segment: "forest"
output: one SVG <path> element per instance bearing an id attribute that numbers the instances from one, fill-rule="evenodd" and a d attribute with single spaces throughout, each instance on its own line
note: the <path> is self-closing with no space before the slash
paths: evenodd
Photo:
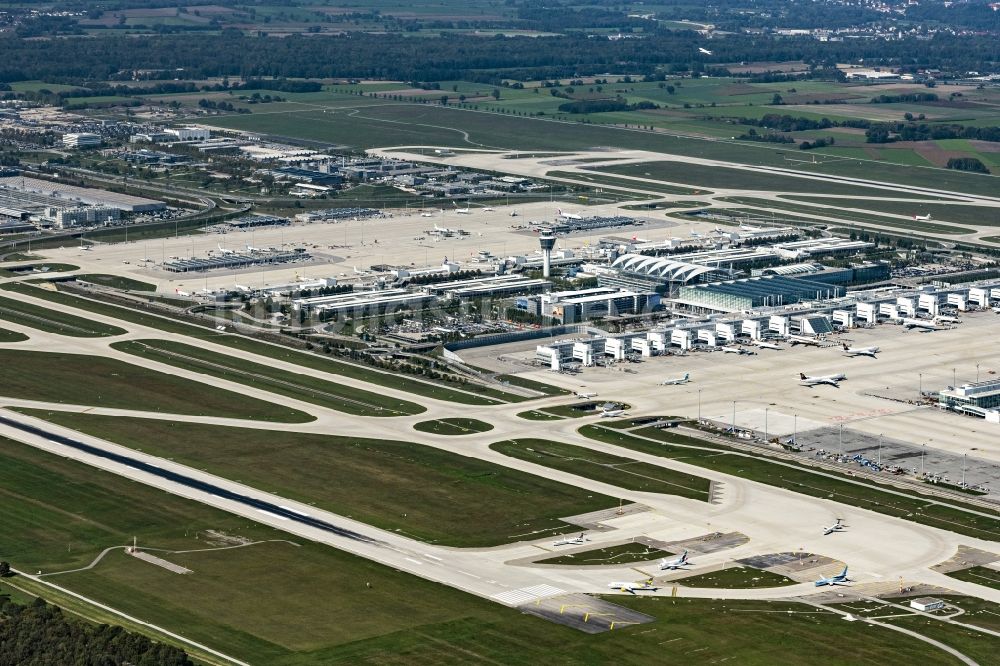
<path id="1" fill-rule="evenodd" d="M 173 81 L 181 70 L 185 79 L 212 77 L 363 78 L 433 81 L 461 79 L 495 84 L 504 79 L 548 79 L 611 73 L 646 75 L 662 71 L 677 74 L 727 71 L 720 64 L 745 61 L 805 61 L 817 67 L 863 59 L 866 64 L 898 67 L 905 72 L 931 68 L 963 75 L 968 71 L 993 71 L 1000 67 L 1000 41 L 989 36 L 954 36 L 940 33 L 930 40 L 856 40 L 825 43 L 809 37 L 767 38 L 739 35 L 713 40 L 711 56 L 698 55 L 704 40 L 692 31 L 659 34 L 656 39 L 610 40 L 574 35 L 541 39 L 524 37 L 475 37 L 443 34 L 435 37 L 351 33 L 340 36 L 290 36 L 279 40 L 228 30 L 217 36 L 179 35 L 145 36 L 139 49 L 134 38 L 116 36 L 99 39 L 72 37 L 44 40 L 28 40 L 10 36 L 0 37 L 0 47 L 6 55 L 0 66 L 0 82 L 39 80 L 77 84 L 89 81 L 126 81 L 141 78 Z"/>

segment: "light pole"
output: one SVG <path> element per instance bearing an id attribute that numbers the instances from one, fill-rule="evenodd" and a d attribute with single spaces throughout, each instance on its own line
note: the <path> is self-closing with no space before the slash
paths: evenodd
<path id="1" fill-rule="evenodd" d="M 966 485 L 966 472 L 967 454 L 963 454 L 962 480 L 961 485 L 964 488 Z"/>
<path id="2" fill-rule="evenodd" d="M 702 389 L 699 388 L 697 391 L 698 396 L 698 400 L 697 415 L 699 425 L 701 421 L 701 397 Z"/>
<path id="3" fill-rule="evenodd" d="M 797 445 L 797 414 L 793 414 L 793 434 L 792 443 Z"/>
<path id="4" fill-rule="evenodd" d="M 979 383 L 980 379 L 980 365 L 978 362 L 976 365 L 976 383 Z"/>
<path id="5" fill-rule="evenodd" d="M 732 432 L 735 436 L 736 430 L 736 401 L 733 401 L 733 405 L 732 428 Z"/>
<path id="6" fill-rule="evenodd" d="M 919 395 L 921 398 L 923 394 L 922 389 L 922 373 L 918 373 L 919 381 L 919 385 L 918 392 L 919 390 Z"/>
<path id="7" fill-rule="evenodd" d="M 843 456 L 843 424 L 839 424 L 839 452 L 840 456 Z"/>
<path id="8" fill-rule="evenodd" d="M 766 445 L 768 438 L 768 409 L 769 408 L 765 407 L 764 412 L 764 441 Z"/>
<path id="9" fill-rule="evenodd" d="M 957 368 L 953 368 L 953 382 L 952 386 L 957 388 Z"/>
<path id="10" fill-rule="evenodd" d="M 921 452 L 921 464 L 920 475 L 924 477 L 925 470 L 924 461 L 926 450 L 926 443 L 924 443 Z"/>
<path id="11" fill-rule="evenodd" d="M 880 468 L 881 466 L 881 452 L 883 437 L 883 436 L 880 432 L 879 438 L 878 451 L 877 460 L 877 464 Z"/>

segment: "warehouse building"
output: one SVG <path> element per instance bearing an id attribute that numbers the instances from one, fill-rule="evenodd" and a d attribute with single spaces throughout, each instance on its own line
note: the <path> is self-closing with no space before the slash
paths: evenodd
<path id="1" fill-rule="evenodd" d="M 100 135 L 91 133 L 69 133 L 62 136 L 62 143 L 65 148 L 80 149 L 99 147 L 102 143 L 102 138 Z"/>

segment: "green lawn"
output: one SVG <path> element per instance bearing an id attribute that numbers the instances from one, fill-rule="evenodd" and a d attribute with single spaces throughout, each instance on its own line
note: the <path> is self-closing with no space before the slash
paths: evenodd
<path id="1" fill-rule="evenodd" d="M 750 170 L 695 164 L 684 161 L 663 161 L 647 163 L 593 167 L 598 172 L 649 178 L 710 188 L 723 188 L 827 194 L 856 195 L 860 197 L 884 197 L 893 196 L 893 190 L 877 189 L 840 182 L 800 178 Z M 922 198 L 919 194 L 913 198 Z"/>
<path id="2" fill-rule="evenodd" d="M 562 418 L 578 418 L 595 415 L 599 413 L 603 405 L 608 404 L 609 401 L 602 400 L 603 401 L 587 401 L 570 403 L 543 408 L 536 410 L 536 413 L 542 413 L 550 416 Z M 617 405 L 617 409 L 629 409 L 631 406 L 625 403 L 610 401 L 612 403 Z M 531 418 L 526 416 L 523 418 Z"/>
<path id="3" fill-rule="evenodd" d="M 441 664 L 482 663 L 520 665 L 542 663 L 593 666 L 610 663 L 688 664 L 693 651 L 704 664 L 726 659 L 753 666 L 802 662 L 806 653 L 810 662 L 836 665 L 906 663 L 951 666 L 958 663 L 944 653 L 893 632 L 842 621 L 837 614 L 789 602 L 614 598 L 616 602 L 658 618 L 650 624 L 590 636 L 329 548 L 292 537 L 296 544 L 276 543 L 198 553 L 159 555 L 190 568 L 194 573 L 181 577 L 114 551 L 93 570 L 55 577 L 51 581 L 248 662 L 281 666 L 325 666 L 329 664 Z M 290 538 L 284 533 L 8 440 L 0 440 L 0 494 L 5 495 L 5 537 L 0 554 L 17 568 L 55 570 L 88 564 L 103 548 L 125 544 L 138 535 L 140 546 L 178 550 L 208 549 L 220 541 L 208 538 L 207 529 L 254 541 Z M 108 614 L 58 595 L 56 599 L 87 617 L 109 622 Z M 0 584 L 0 594 L 25 583 L 16 577 Z"/>
<path id="4" fill-rule="evenodd" d="M 441 419 L 420 422 L 414 425 L 415 430 L 428 433 L 451 436 L 479 433 L 490 431 L 495 427 L 491 424 L 480 420 L 468 418 L 445 418 Z"/>
<path id="5" fill-rule="evenodd" d="M 22 333 L 5 329 L 0 329 L 0 343 L 8 343 L 21 342 L 29 339 L 29 336 L 22 334 Z"/>
<path id="6" fill-rule="evenodd" d="M 815 203 L 836 206 L 863 209 L 873 211 L 911 216 L 931 214 L 932 219 L 948 223 L 961 223 L 980 226 L 1000 226 L 1000 208 L 957 204 L 953 202 L 926 202 L 912 203 L 875 200 L 863 197 L 855 199 L 836 199 L 796 196 L 786 198 L 806 203 Z"/>
<path id="7" fill-rule="evenodd" d="M 455 389 L 443 384 L 422 381 L 396 373 L 382 371 L 357 364 L 349 363 L 286 347 L 267 343 L 240 336 L 223 334 L 211 328 L 202 327 L 150 313 L 80 297 L 72 294 L 41 289 L 21 283 L 3 285 L 4 289 L 14 291 L 168 332 L 191 336 L 197 338 L 210 338 L 214 342 L 242 351 L 282 360 L 334 374 L 354 378 L 374 384 L 440 400 L 464 404 L 482 405 L 499 404 L 498 400 L 471 393 L 477 389 L 472 385 L 464 386 L 468 391 Z M 481 392 L 492 396 L 521 400 L 525 399 L 482 386 Z"/>
<path id="8" fill-rule="evenodd" d="M 537 410 L 527 410 L 529 411 L 519 412 L 516 416 L 527 420 L 538 421 L 550 421 L 563 420 L 564 417 Z"/>
<path id="9" fill-rule="evenodd" d="M 161 457 L 165 457 L 233 479 L 381 527 L 427 541 L 456 546 L 488 546 L 573 530 L 558 518 L 616 506 L 616 500 L 533 475 L 410 442 L 227 427 L 176 422 L 30 410 L 33 415 Z"/>
<path id="10" fill-rule="evenodd" d="M 731 589 L 762 588 L 776 587 L 796 584 L 796 581 L 782 575 L 763 570 L 740 566 L 736 566 L 713 572 L 684 577 L 670 582 L 685 587 Z"/>
<path id="11" fill-rule="evenodd" d="M 199 415 L 289 423 L 301 423 L 315 420 L 309 414 L 172 375 L 143 368 L 114 359 L 91 355 L 0 349 L 0 364 L 6 369 L 0 392 L 6 396 L 39 401 L 178 414 Z"/>
<path id="12" fill-rule="evenodd" d="M 514 374 L 509 374 L 505 375 L 499 375 L 497 378 L 511 385 L 534 390 L 550 396 L 563 395 L 568 395 L 570 391 L 548 384 L 530 379 Z"/>
<path id="13" fill-rule="evenodd" d="M 574 565 L 578 566 L 591 565 L 620 565 L 647 562 L 674 555 L 674 553 L 658 549 L 639 543 L 628 543 L 571 554 L 557 556 L 537 561 L 547 565 Z"/>
<path id="14" fill-rule="evenodd" d="M 663 493 L 703 501 L 709 501 L 710 483 L 707 479 L 636 461 L 629 458 L 614 456 L 572 445 L 540 439 L 523 439 L 492 444 L 490 448 L 503 454 L 630 490 Z"/>
<path id="15" fill-rule="evenodd" d="M 77 280 L 96 284 L 122 290 L 145 291 L 151 292 L 156 290 L 155 285 L 130 278 L 120 276 L 101 274 L 83 274 L 75 276 Z"/>
<path id="16" fill-rule="evenodd" d="M 41 307 L 33 304 L 0 297 L 0 319 L 26 326 L 46 332 L 75 337 L 102 337 L 122 335 L 128 332 L 121 328 L 63 313 L 53 308 Z"/>
<path id="17" fill-rule="evenodd" d="M 636 189 L 667 194 L 683 194 L 687 195 L 700 193 L 699 190 L 668 185 L 652 182 L 646 182 L 595 174 L 560 171 L 546 171 L 548 177 L 570 178 L 576 180 L 586 182 L 599 187 L 610 186 L 628 189 Z"/>
<path id="18" fill-rule="evenodd" d="M 962 534 L 995 541 L 1000 539 L 1000 519 L 976 515 L 945 506 L 916 492 L 910 492 L 908 497 L 886 493 L 875 483 L 859 485 L 840 474 L 780 463 L 759 455 L 740 454 L 721 445 L 700 440 L 670 431 L 648 428 L 631 433 L 617 431 L 598 425 L 585 425 L 580 430 L 581 434 L 596 440 L 655 455 L 681 459 L 686 463 L 741 477 L 815 497 L 821 497 Z M 963 503 L 948 499 L 947 504 L 961 507 Z M 978 507 L 968 507 L 981 512 L 990 510 Z"/>
<path id="19" fill-rule="evenodd" d="M 947 575 L 957 579 L 989 587 L 996 589 L 1000 589 L 1000 571 L 988 567 L 978 566 L 974 566 L 969 568 L 948 573 Z"/>
<path id="20" fill-rule="evenodd" d="M 120 351 L 207 375 L 224 379 L 351 414 L 383 417 L 418 414 L 426 410 L 420 405 L 352 387 L 338 384 L 319 378 L 255 363 L 236 356 L 221 354 L 183 343 L 163 340 L 145 339 L 115 343 L 111 346 Z"/>

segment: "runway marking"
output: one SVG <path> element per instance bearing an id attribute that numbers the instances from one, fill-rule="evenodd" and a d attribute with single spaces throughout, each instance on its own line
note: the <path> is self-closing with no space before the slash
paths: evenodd
<path id="1" fill-rule="evenodd" d="M 405 560 L 414 564 L 420 565 L 424 564 L 418 560 L 407 557 L 408 558 L 404 558 Z"/>
<path id="2" fill-rule="evenodd" d="M 542 597 L 553 596 L 566 592 L 559 588 L 545 584 L 538 585 L 506 591 L 493 595 L 492 598 L 507 605 L 516 606 Z"/>
<path id="3" fill-rule="evenodd" d="M 458 573 L 478 579 L 481 579 L 481 577 L 472 573 L 461 570 L 456 570 Z"/>
<path id="4" fill-rule="evenodd" d="M 262 509 L 257 509 L 258 512 L 284 521 L 290 520 L 287 518 Z"/>
<path id="5" fill-rule="evenodd" d="M 425 553 L 423 555 L 428 558 L 438 561 L 443 561 L 442 558 L 438 557 Z"/>
<path id="6" fill-rule="evenodd" d="M 295 513 L 302 516 L 308 517 L 311 515 L 310 514 L 296 510 L 296 509 L 282 505 L 279 505 L 282 509 Z"/>

